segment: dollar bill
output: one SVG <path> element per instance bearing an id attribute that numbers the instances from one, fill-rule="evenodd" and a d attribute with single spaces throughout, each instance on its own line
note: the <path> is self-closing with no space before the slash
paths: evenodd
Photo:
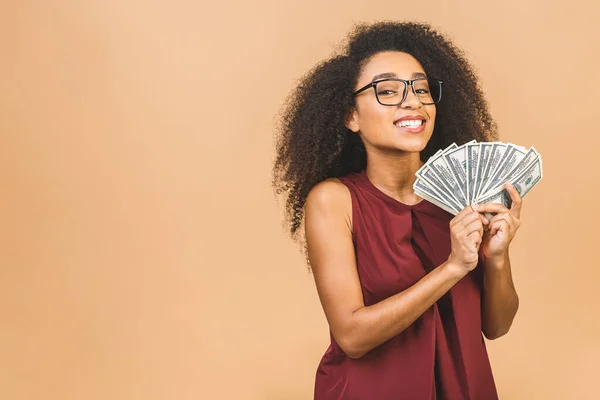
<path id="1" fill-rule="evenodd" d="M 454 198 L 452 194 L 445 186 L 442 182 L 444 178 L 438 175 L 434 170 L 430 168 L 426 168 L 423 172 L 421 177 L 424 183 L 448 200 L 451 201 L 451 205 L 455 208 L 462 209 L 460 201 Z"/>
<path id="2" fill-rule="evenodd" d="M 458 184 L 458 186 L 462 193 L 463 198 L 467 199 L 466 182 L 466 157 L 465 146 L 468 144 L 475 143 L 475 141 L 473 140 L 452 150 L 445 152 L 443 156 L 447 164 L 450 169 L 455 180 Z"/>
<path id="3" fill-rule="evenodd" d="M 480 143 L 471 143 L 466 145 L 465 149 L 466 153 L 466 173 L 467 177 L 466 184 L 467 189 L 466 200 L 469 205 L 473 204 L 475 184 L 477 179 L 477 168 L 479 160 L 479 153 L 481 145 Z"/>
<path id="4" fill-rule="evenodd" d="M 484 181 L 484 177 L 485 169 L 487 165 L 491 152 L 494 143 L 486 142 L 482 142 L 480 145 L 478 166 L 477 164 L 476 180 L 474 187 L 473 199 L 477 199 L 479 193 L 482 185 Z"/>
<path id="5" fill-rule="evenodd" d="M 537 159 L 539 158 L 539 154 L 533 146 L 525 153 L 525 155 L 508 173 L 500 178 L 500 183 L 495 187 L 491 187 L 488 189 L 488 193 L 494 193 L 498 191 L 504 184 L 506 182 L 514 180 L 518 176 L 531 164 Z M 484 192 L 483 196 L 487 195 Z"/>
<path id="6" fill-rule="evenodd" d="M 444 150 L 439 149 L 435 154 L 431 156 L 423 166 L 425 166 L 427 165 L 434 159 L 444 152 Z M 456 146 L 454 143 L 453 144 Z"/>
<path id="7" fill-rule="evenodd" d="M 413 186 L 415 193 L 448 212 L 455 215 L 470 204 L 496 202 L 510 207 L 512 201 L 504 186 L 505 182 L 511 182 L 523 198 L 542 178 L 542 163 L 541 156 L 534 147 L 528 149 L 511 143 L 497 142 L 481 142 L 471 141 L 460 146 L 453 143 L 445 149 L 437 151 L 416 173 L 417 178 Z M 488 213 L 487 218 L 493 218 Z"/>
<path id="8" fill-rule="evenodd" d="M 510 182 L 519 194 L 521 198 L 524 198 L 531 190 L 543 177 L 542 159 L 538 155 L 532 163 L 518 175 L 513 178 Z M 488 203 L 498 203 L 502 204 L 508 208 L 510 208 L 512 204 L 512 200 L 509 193 L 506 189 L 502 189 L 481 199 L 481 204 Z"/>
<path id="9" fill-rule="evenodd" d="M 447 149 L 441 150 L 441 149 L 436 152 L 433 156 L 431 156 L 423 166 L 424 167 L 431 165 L 431 163 L 438 159 L 440 157 L 445 153 L 449 151 L 458 147 L 456 144 L 457 143 L 453 143 L 446 148 Z"/>
<path id="10" fill-rule="evenodd" d="M 485 162 L 485 166 L 482 179 L 480 181 L 480 186 L 476 195 L 477 199 L 480 197 L 487 182 L 489 182 L 499 163 L 505 151 L 508 146 L 506 143 L 498 142 L 492 142 L 491 145 L 492 145 L 489 156 Z"/>
<path id="11" fill-rule="evenodd" d="M 518 147 L 508 142 L 508 146 L 497 166 L 494 173 L 485 185 L 483 189 L 483 197 L 487 194 L 489 190 L 503 184 L 502 179 L 509 174 L 515 165 L 525 157 L 526 152 Z"/>
<path id="12" fill-rule="evenodd" d="M 457 145 L 453 143 L 445 150 L 437 155 L 430 158 L 425 166 L 421 170 L 417 172 L 417 177 L 423 178 L 431 183 L 431 175 L 434 175 L 440 178 L 439 180 L 445 188 L 448 195 L 460 205 L 462 205 L 461 209 L 466 206 L 466 202 L 458 183 L 454 178 L 452 172 L 446 162 L 443 154 L 449 152 L 458 147 Z"/>
<path id="13" fill-rule="evenodd" d="M 417 179 L 413 185 L 413 188 L 416 194 L 443 209 L 451 214 L 456 215 L 460 210 L 452 206 L 453 202 L 450 200 L 442 196 L 436 191 L 425 184 L 421 178 L 417 178 Z"/>

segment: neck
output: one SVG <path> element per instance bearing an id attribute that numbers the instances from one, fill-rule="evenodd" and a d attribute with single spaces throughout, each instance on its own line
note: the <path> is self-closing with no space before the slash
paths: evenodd
<path id="1" fill-rule="evenodd" d="M 418 152 L 410 152 L 412 153 L 390 154 L 374 154 L 370 153 L 367 162 L 366 173 L 370 181 L 379 189 L 391 197 L 405 204 L 416 204 L 422 199 L 415 194 L 412 186 L 416 179 L 416 171 L 423 165 Z"/>

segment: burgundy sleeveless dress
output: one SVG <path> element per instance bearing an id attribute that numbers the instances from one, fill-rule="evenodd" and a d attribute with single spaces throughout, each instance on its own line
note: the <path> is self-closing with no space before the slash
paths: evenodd
<path id="1" fill-rule="evenodd" d="M 352 359 L 343 352 L 331 334 L 331 343 L 317 368 L 314 400 L 492 400 L 498 397 L 481 329 L 482 256 L 478 265 L 403 332 L 370 351 L 359 359 Z M 366 307 L 377 303 L 412 286 L 432 270 L 447 260 L 451 250 L 449 222 L 454 216 L 425 200 L 411 206 L 401 203 L 384 193 L 372 184 L 364 171 L 338 178 L 349 188 L 352 200 L 353 238 L 360 281 Z"/>

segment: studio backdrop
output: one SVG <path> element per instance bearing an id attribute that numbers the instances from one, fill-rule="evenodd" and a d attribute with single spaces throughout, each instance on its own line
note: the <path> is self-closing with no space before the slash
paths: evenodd
<path id="1" fill-rule="evenodd" d="M 600 52 L 599 4 L 591 1 L 520 1 L 484 2 L 472 0 L 413 2 L 383 1 L 225 1 L 21 0 L 0 5 L 0 398 L 15 400 L 306 400 L 312 397 L 316 367 L 329 342 L 328 327 L 309 271 L 296 243 L 289 239 L 282 225 L 283 205 L 270 188 L 276 117 L 285 98 L 303 74 L 334 51 L 355 23 L 385 20 L 416 20 L 429 23 L 452 38 L 475 66 L 503 141 L 535 147 L 544 159 L 544 178 L 524 201 L 521 228 L 512 246 L 513 275 L 521 306 L 509 334 L 487 344 L 501 400 L 597 400 L 598 361 L 600 354 L 598 229 L 599 162 Z"/>

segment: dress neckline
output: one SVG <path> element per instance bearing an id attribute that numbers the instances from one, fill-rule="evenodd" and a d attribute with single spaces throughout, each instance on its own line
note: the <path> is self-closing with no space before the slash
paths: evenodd
<path id="1" fill-rule="evenodd" d="M 378 188 L 373 184 L 369 178 L 366 173 L 366 169 L 364 169 L 358 173 L 359 178 L 363 181 L 367 189 L 374 194 L 386 201 L 399 207 L 409 209 L 415 209 L 423 207 L 428 201 L 425 199 L 423 199 L 417 203 L 410 205 L 402 202 L 390 196 Z"/>

